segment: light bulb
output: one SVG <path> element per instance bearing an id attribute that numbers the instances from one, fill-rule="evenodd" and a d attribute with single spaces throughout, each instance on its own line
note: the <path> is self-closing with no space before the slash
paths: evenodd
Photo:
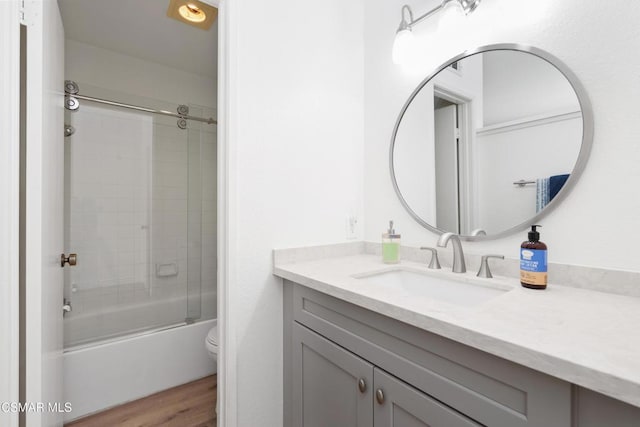
<path id="1" fill-rule="evenodd" d="M 443 6 L 438 23 L 438 33 L 447 36 L 453 35 L 459 30 L 461 25 L 463 24 L 465 15 L 461 5 L 458 0 L 450 0 Z"/>
<path id="2" fill-rule="evenodd" d="M 409 61 L 412 49 L 414 42 L 414 36 L 410 28 L 408 27 L 398 31 L 396 34 L 393 46 L 392 55 L 392 59 L 395 64 L 400 65 L 405 64 Z"/>
<path id="3" fill-rule="evenodd" d="M 206 15 L 204 11 L 195 5 L 191 3 L 187 3 L 179 7 L 178 11 L 181 16 L 185 19 L 189 21 L 198 23 L 202 22 L 206 20 Z"/>

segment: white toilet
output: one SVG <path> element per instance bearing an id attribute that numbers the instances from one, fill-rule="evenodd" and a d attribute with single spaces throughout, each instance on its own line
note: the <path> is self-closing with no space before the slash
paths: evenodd
<path id="1" fill-rule="evenodd" d="M 209 331 L 205 340 L 205 346 L 211 358 L 217 363 L 218 347 L 218 334 L 217 319 L 212 327 Z M 217 415 L 218 413 L 219 403 L 219 399 L 216 399 L 216 407 L 215 409 Z"/>
<path id="2" fill-rule="evenodd" d="M 217 320 L 213 326 L 208 333 L 205 342 L 205 346 L 209 354 L 213 360 L 217 362 L 218 346 L 218 335 Z"/>

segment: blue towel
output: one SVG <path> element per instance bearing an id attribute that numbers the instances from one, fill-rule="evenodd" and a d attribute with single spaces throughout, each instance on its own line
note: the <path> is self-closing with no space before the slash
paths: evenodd
<path id="1" fill-rule="evenodd" d="M 560 175 L 556 175 L 549 178 L 549 201 L 553 200 L 553 199 L 563 187 L 567 180 L 570 175 L 568 174 L 564 174 Z"/>
<path id="2" fill-rule="evenodd" d="M 550 179 L 548 178 L 540 178 L 536 180 L 536 213 L 541 211 L 550 201 L 549 183 Z"/>

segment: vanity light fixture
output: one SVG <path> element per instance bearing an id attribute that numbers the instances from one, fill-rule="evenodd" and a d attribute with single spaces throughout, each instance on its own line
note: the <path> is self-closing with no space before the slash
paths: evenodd
<path id="1" fill-rule="evenodd" d="M 168 9 L 167 10 L 167 16 L 175 19 L 187 24 L 206 30 L 210 28 L 217 15 L 217 9 L 214 7 L 197 0 L 170 0 Z"/>
<path id="2" fill-rule="evenodd" d="M 394 63 L 399 64 L 404 63 L 406 58 L 410 51 L 413 40 L 412 30 L 413 26 L 442 10 L 447 21 L 451 21 L 453 16 L 458 15 L 468 15 L 476 9 L 481 0 L 444 0 L 441 4 L 415 19 L 414 19 L 412 10 L 408 5 L 404 5 L 401 10 L 401 21 L 395 37 L 392 53 L 392 58 Z"/>

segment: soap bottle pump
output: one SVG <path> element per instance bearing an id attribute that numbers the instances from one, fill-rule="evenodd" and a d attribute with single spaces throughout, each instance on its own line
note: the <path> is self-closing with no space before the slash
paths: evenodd
<path id="1" fill-rule="evenodd" d="M 547 245 L 539 240 L 541 234 L 535 229 L 541 225 L 532 225 L 531 230 L 528 234 L 528 241 L 521 243 L 520 256 L 520 280 L 523 287 L 534 289 L 546 289 L 547 283 Z"/>
<path id="2" fill-rule="evenodd" d="M 383 262 L 390 264 L 399 263 L 400 259 L 400 243 L 401 235 L 395 233 L 395 229 L 393 227 L 393 221 L 389 221 L 389 228 L 386 233 L 382 233 L 382 248 Z"/>

